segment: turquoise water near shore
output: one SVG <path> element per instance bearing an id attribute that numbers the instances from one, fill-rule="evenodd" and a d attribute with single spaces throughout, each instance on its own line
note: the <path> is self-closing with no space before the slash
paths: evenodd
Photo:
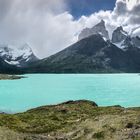
<path id="1" fill-rule="evenodd" d="M 86 99 L 94 101 L 100 106 L 120 105 L 124 107 L 135 107 L 140 106 L 140 74 L 29 74 L 24 76 L 28 77 L 18 80 L 0 80 L 0 110 L 8 112 L 21 112 L 38 106 L 54 104 L 60 103 L 65 101 L 70 100 Z"/>

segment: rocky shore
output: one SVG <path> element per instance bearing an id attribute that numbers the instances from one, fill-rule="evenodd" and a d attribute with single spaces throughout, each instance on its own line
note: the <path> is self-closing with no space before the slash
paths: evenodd
<path id="1" fill-rule="evenodd" d="M 18 79 L 25 78 L 24 76 L 12 75 L 4 74 L 0 74 L 0 80 L 14 80 Z"/>
<path id="2" fill-rule="evenodd" d="M 0 140 L 99 140 L 140 140 L 140 108 L 124 108 L 120 106 L 104 107 L 99 107 L 95 102 L 84 100 L 78 101 L 70 101 L 60 104 L 56 105 L 44 106 L 29 110 L 23 113 L 13 114 L 0 114 Z"/>

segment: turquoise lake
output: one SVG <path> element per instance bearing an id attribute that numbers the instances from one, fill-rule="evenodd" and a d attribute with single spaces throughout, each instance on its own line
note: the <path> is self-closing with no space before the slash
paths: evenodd
<path id="1" fill-rule="evenodd" d="M 0 80 L 0 111 L 13 112 L 20 112 L 28 110 L 28 109 L 40 106 L 45 105 L 55 104 L 70 100 L 86 99 L 94 101 L 100 106 L 120 105 L 124 107 L 135 107 L 140 106 L 140 74 L 30 74 L 24 76 L 28 77 L 18 80 Z"/>

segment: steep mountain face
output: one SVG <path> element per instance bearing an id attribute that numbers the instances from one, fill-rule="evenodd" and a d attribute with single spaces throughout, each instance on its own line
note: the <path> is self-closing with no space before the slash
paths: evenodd
<path id="1" fill-rule="evenodd" d="M 28 65 L 29 63 L 37 61 L 38 59 L 34 54 L 32 50 L 28 45 L 29 44 L 25 44 L 17 47 L 18 46 L 14 46 L 5 44 L 0 44 L 0 58 L 4 60 L 7 64 L 12 65 L 19 67 L 24 67 Z"/>
<path id="2" fill-rule="evenodd" d="M 35 64 L 26 71 L 31 72 L 38 72 L 59 73 L 93 73 L 114 72 L 138 72 L 140 69 L 140 49 L 135 47 L 131 47 L 126 50 L 121 49 L 116 46 L 109 41 L 105 41 L 101 35 L 97 34 L 81 40 L 73 45 L 58 53 Z M 136 53 L 135 57 L 134 53 Z"/>
<path id="3" fill-rule="evenodd" d="M 121 25 L 120 27 L 119 27 L 115 30 L 114 31 L 112 35 L 112 43 L 117 43 L 121 42 L 126 39 L 127 35 L 128 36 L 127 32 L 124 31 Z"/>
<path id="4" fill-rule="evenodd" d="M 118 47 L 122 49 L 126 49 L 128 47 L 136 47 L 140 48 L 140 37 L 136 36 L 132 36 L 130 35 L 125 31 L 124 31 L 122 27 L 119 27 L 115 30 L 114 31 L 112 35 L 112 39 L 111 42 Z"/>
<path id="5" fill-rule="evenodd" d="M 29 72 L 37 72 L 35 71 L 42 72 L 50 72 L 63 73 L 63 72 L 67 73 L 71 73 L 76 72 L 74 73 L 85 72 L 91 72 L 96 71 L 97 68 L 98 70 L 98 67 L 102 67 L 101 65 L 96 63 L 94 60 L 93 56 L 95 56 L 97 52 L 101 51 L 99 50 L 108 46 L 108 43 L 104 41 L 104 40 L 101 35 L 97 34 L 81 40 L 73 45 L 56 54 L 37 63 L 30 67 Z M 92 66 L 91 64 L 92 62 Z"/>
<path id="6" fill-rule="evenodd" d="M 79 40 L 83 39 L 92 35 L 96 34 L 100 34 L 101 35 L 108 40 L 109 38 L 108 31 L 106 30 L 105 23 L 102 19 L 101 22 L 94 26 L 95 27 L 90 28 L 86 28 L 81 32 L 79 36 Z"/>
<path id="7" fill-rule="evenodd" d="M 0 72 L 5 70 L 5 68 L 12 69 L 16 68 L 16 70 L 21 70 L 28 73 L 100 73 L 123 72 L 140 72 L 140 37 L 136 36 L 132 36 L 125 31 L 124 31 L 122 27 L 119 27 L 113 31 L 112 38 L 113 39 L 109 40 L 108 31 L 106 30 L 104 21 L 103 20 L 92 28 L 83 30 L 79 37 L 79 41 L 65 49 L 49 57 L 42 60 L 38 60 L 28 45 L 23 45 L 16 49 L 8 45 L 0 46 L 0 65 L 2 65 Z"/>
<path id="8" fill-rule="evenodd" d="M 113 33 L 112 36 L 112 40 L 107 40 L 103 35 L 103 34 L 96 32 L 92 35 L 80 40 L 76 43 L 60 52 L 52 56 L 45 59 L 41 60 L 33 65 L 27 69 L 26 68 L 27 72 L 44 72 L 53 73 L 89 73 L 120 72 L 140 72 L 140 38 L 136 36 L 137 37 L 131 37 L 128 33 L 124 31 L 122 27 L 118 27 Z M 92 28 L 97 29 L 98 26 L 102 24 L 103 26 L 103 21 Z"/>
<path id="9" fill-rule="evenodd" d="M 138 36 L 134 37 L 132 37 L 132 41 L 134 46 L 140 48 L 140 37 Z"/>

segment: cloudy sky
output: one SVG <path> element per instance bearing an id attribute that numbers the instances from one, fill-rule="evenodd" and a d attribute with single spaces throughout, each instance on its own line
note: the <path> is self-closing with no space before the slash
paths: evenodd
<path id="1" fill-rule="evenodd" d="M 134 35 L 140 35 L 140 0 L 79 0 L 0 0 L 0 43 L 6 43 L 17 42 L 28 43 L 32 48 L 36 55 L 42 58 L 49 56 L 59 51 L 77 41 L 77 37 L 83 28 L 87 27 L 91 27 L 98 23 L 102 19 L 104 19 L 106 23 L 106 26 L 110 33 L 110 37 L 113 30 L 118 26 L 123 26 L 125 30 Z"/>

